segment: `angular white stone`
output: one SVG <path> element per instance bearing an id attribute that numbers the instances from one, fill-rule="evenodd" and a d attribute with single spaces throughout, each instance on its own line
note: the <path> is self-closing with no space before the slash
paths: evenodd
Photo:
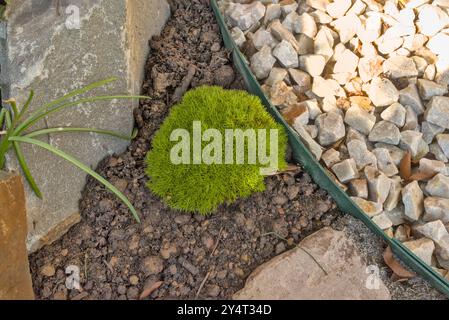
<path id="1" fill-rule="evenodd" d="M 438 174 L 428 182 L 425 188 L 426 192 L 433 197 L 438 197 L 445 198 L 449 199 L 449 177 L 446 176 L 442 174 Z"/>
<path id="2" fill-rule="evenodd" d="M 444 223 L 449 223 L 449 199 L 445 198 L 433 197 L 427 197 L 424 201 L 424 205 L 425 213 L 422 219 L 427 222 L 433 221 L 440 220 Z"/>
<path id="3" fill-rule="evenodd" d="M 433 4 L 442 7 L 440 8 L 444 8 L 448 9 L 449 7 L 449 0 L 434 0 L 433 3 Z M 420 0 L 416 0 L 414 1 L 418 1 Z M 425 1 L 428 2 L 430 1 Z M 423 1 L 425 0 L 421 0 Z"/>
<path id="4" fill-rule="evenodd" d="M 428 80 L 433 81 L 435 79 L 436 73 L 436 68 L 434 64 L 429 64 L 426 68 L 424 72 L 424 78 Z"/>
<path id="5" fill-rule="evenodd" d="M 406 130 L 406 131 L 401 132 L 401 135 L 399 147 L 404 150 L 412 152 L 411 153 L 413 158 L 417 156 L 419 152 L 420 145 L 422 138 L 422 133 L 415 131 L 410 130 Z"/>
<path id="6" fill-rule="evenodd" d="M 346 143 L 347 143 L 353 140 L 358 140 L 363 141 L 366 145 L 368 141 L 365 135 L 356 130 L 351 127 L 349 127 L 348 129 L 347 127 Z"/>
<path id="7" fill-rule="evenodd" d="M 321 75 L 324 69 L 326 63 L 325 58 L 325 57 L 321 55 L 309 54 L 307 55 L 300 55 L 299 60 L 300 68 L 309 73 L 313 77 Z"/>
<path id="8" fill-rule="evenodd" d="M 422 57 L 418 56 L 412 56 L 411 58 L 415 64 L 416 68 L 418 71 L 418 77 L 423 77 L 425 71 L 428 65 L 428 64 L 427 60 Z"/>
<path id="9" fill-rule="evenodd" d="M 436 68 L 436 75 L 434 80 L 438 83 L 443 84 L 449 85 L 449 55 L 439 55 L 437 60 L 435 64 Z"/>
<path id="10" fill-rule="evenodd" d="M 246 38 L 245 35 L 242 30 L 237 27 L 234 27 L 231 31 L 231 35 L 236 44 L 240 47 L 246 42 Z"/>
<path id="11" fill-rule="evenodd" d="M 402 126 L 402 130 L 415 130 L 417 129 L 419 124 L 418 121 L 418 117 L 413 108 L 408 105 L 407 105 L 405 109 L 406 109 L 406 114 L 405 123 L 403 127 Z"/>
<path id="12" fill-rule="evenodd" d="M 425 238 L 421 238 L 421 239 L 405 242 L 403 243 L 406 247 L 427 264 L 430 265 L 432 264 L 432 257 L 435 249 L 435 245 L 433 241 L 431 239 Z"/>
<path id="13" fill-rule="evenodd" d="M 329 24 L 334 19 L 324 12 L 320 10 L 317 10 L 310 13 L 317 23 L 324 24 Z"/>
<path id="14" fill-rule="evenodd" d="M 340 154 L 340 152 L 332 148 L 323 153 L 322 158 L 322 159 L 328 168 L 332 167 L 335 164 L 341 161 Z"/>
<path id="15" fill-rule="evenodd" d="M 404 224 L 405 225 L 399 225 L 394 234 L 394 238 L 402 242 L 404 242 L 408 240 L 409 238 L 408 230 L 410 230 L 410 228 L 409 226 Z"/>
<path id="16" fill-rule="evenodd" d="M 405 152 L 405 151 L 394 145 L 383 143 L 376 143 L 375 146 L 377 148 L 384 148 L 388 150 L 396 166 L 399 166 L 402 159 L 403 159 Z"/>
<path id="17" fill-rule="evenodd" d="M 298 124 L 301 124 L 305 126 L 309 123 L 309 113 L 308 109 L 305 105 L 294 103 L 296 104 L 291 104 L 284 108 L 281 111 L 284 117 L 290 124 L 294 126 Z"/>
<path id="18" fill-rule="evenodd" d="M 306 3 L 311 7 L 318 10 L 325 11 L 326 11 L 327 5 L 328 7 L 329 1 L 327 0 L 307 0 Z"/>
<path id="19" fill-rule="evenodd" d="M 351 197 L 351 198 L 360 208 L 366 214 L 370 217 L 374 217 L 379 214 L 382 213 L 382 204 L 366 200 L 361 198 L 355 197 Z"/>
<path id="20" fill-rule="evenodd" d="M 315 123 L 319 130 L 318 141 L 323 146 L 327 146 L 332 144 L 342 139 L 345 135 L 345 128 L 342 116 L 334 112 L 331 112 L 326 114 L 322 114 L 317 117 Z"/>
<path id="21" fill-rule="evenodd" d="M 389 144 L 395 145 L 399 144 L 401 138 L 401 134 L 399 130 L 392 122 L 386 121 L 381 121 L 376 123 L 370 133 L 368 137 L 369 141 L 374 142 L 381 142 Z"/>
<path id="22" fill-rule="evenodd" d="M 421 130 L 423 134 L 423 138 L 424 140 L 427 144 L 431 144 L 433 141 L 436 135 L 437 135 L 444 132 L 446 130 L 445 129 L 439 126 L 438 126 L 426 121 L 423 121 L 421 125 Z"/>
<path id="23" fill-rule="evenodd" d="M 358 106 L 359 105 L 352 105 L 347 111 L 345 117 L 345 123 L 364 134 L 367 135 L 370 133 L 374 126 L 376 121 L 376 117 Z"/>
<path id="24" fill-rule="evenodd" d="M 304 34 L 310 38 L 314 38 L 316 36 L 317 32 L 317 27 L 316 23 L 314 19 L 311 15 L 307 13 L 303 13 L 303 14 L 299 16 L 298 22 L 295 27 L 294 31 L 296 32 L 294 33 L 299 33 Z"/>
<path id="25" fill-rule="evenodd" d="M 287 70 L 286 70 L 282 68 L 273 68 L 270 73 L 269 77 L 265 80 L 265 84 L 272 86 L 279 82 L 284 80 L 288 73 Z"/>
<path id="26" fill-rule="evenodd" d="M 377 50 L 373 44 L 369 43 L 362 43 L 362 46 L 360 52 L 363 57 L 375 57 L 378 55 Z"/>
<path id="27" fill-rule="evenodd" d="M 314 53 L 317 54 L 321 55 L 325 57 L 327 62 L 330 58 L 331 58 L 334 53 L 333 46 L 334 48 L 334 39 L 333 37 L 330 29 L 326 27 L 322 27 L 318 32 L 315 39 L 314 44 Z"/>
<path id="28" fill-rule="evenodd" d="M 384 120 L 391 122 L 400 128 L 404 126 L 405 122 L 406 110 L 400 103 L 394 103 L 389 107 L 384 110 L 381 114 L 381 118 Z"/>
<path id="29" fill-rule="evenodd" d="M 440 161 L 423 158 L 419 160 L 419 171 L 422 172 L 438 174 L 439 173 L 446 174 L 447 172 L 447 168 L 444 162 Z"/>
<path id="30" fill-rule="evenodd" d="M 282 15 L 286 16 L 292 12 L 296 11 L 298 8 L 298 3 L 294 1 L 289 1 L 285 3 L 281 2 L 281 7 Z"/>
<path id="31" fill-rule="evenodd" d="M 344 16 L 344 14 L 348 11 L 352 4 L 351 0 L 336 0 L 327 5 L 326 10 L 329 15 L 334 18 L 338 18 Z"/>
<path id="32" fill-rule="evenodd" d="M 315 139 L 318 135 L 318 128 L 314 125 L 306 125 L 305 128 L 312 138 Z"/>
<path id="33" fill-rule="evenodd" d="M 347 15 L 353 14 L 358 16 L 364 12 L 366 8 L 366 4 L 364 3 L 360 0 L 356 0 L 352 6 L 348 11 L 346 14 Z"/>
<path id="34" fill-rule="evenodd" d="M 264 5 L 261 2 L 257 1 L 250 4 L 235 4 L 229 9 L 228 13 L 228 17 L 232 25 L 238 27 L 244 31 L 249 29 L 256 24 L 259 20 L 263 18 L 266 10 Z"/>
<path id="35" fill-rule="evenodd" d="M 401 10 L 400 10 L 398 15 L 396 18 L 398 21 L 400 25 L 407 26 L 414 26 L 415 14 L 413 9 L 407 7 Z"/>
<path id="36" fill-rule="evenodd" d="M 403 45 L 404 41 L 402 37 L 398 36 L 394 37 L 387 37 L 383 35 L 376 40 L 376 42 L 379 52 L 386 55 L 392 53 Z"/>
<path id="37" fill-rule="evenodd" d="M 415 112 L 418 116 L 424 113 L 424 107 L 420 98 L 417 87 L 415 84 L 411 83 L 409 86 L 403 89 L 399 92 L 399 102 L 404 106 L 408 106 L 412 107 Z"/>
<path id="38" fill-rule="evenodd" d="M 418 33 L 413 36 L 409 36 L 410 40 L 411 39 L 410 43 L 408 43 L 404 42 L 404 46 L 403 47 L 411 51 L 412 52 L 416 51 L 422 48 L 428 40 L 428 37 L 420 33 Z"/>
<path id="39" fill-rule="evenodd" d="M 401 225 L 405 223 L 404 207 L 401 205 L 397 205 L 393 208 L 391 210 L 387 211 L 386 207 L 389 201 L 390 195 L 388 197 L 384 205 L 385 212 L 392 222 L 393 226 L 397 226 Z M 399 189 L 396 188 L 394 189 L 399 191 L 399 193 L 397 197 L 398 201 L 398 203 L 401 197 L 401 195 L 400 195 L 402 188 L 401 184 Z M 393 182 L 392 186 L 395 184 Z"/>
<path id="40" fill-rule="evenodd" d="M 353 14 L 352 14 L 341 17 L 333 22 L 332 24 L 339 34 L 340 42 L 344 44 L 349 42 L 350 40 L 354 38 L 361 24 L 359 17 Z"/>
<path id="41" fill-rule="evenodd" d="M 449 130 L 449 97 L 436 96 L 436 97 L 431 98 L 430 102 L 426 105 L 426 111 L 424 116 L 426 121 L 444 128 Z"/>
<path id="42" fill-rule="evenodd" d="M 437 142 L 439 146 L 443 152 L 445 156 L 449 158 L 449 134 L 439 134 L 436 136 Z"/>
<path id="43" fill-rule="evenodd" d="M 418 79 L 417 82 L 418 87 L 420 95 L 423 100 L 430 100 L 432 97 L 437 96 L 443 96 L 447 94 L 448 93 L 448 89 L 447 85 L 438 84 L 438 83 L 431 81 L 423 79 Z M 449 46 L 449 41 L 448 44 Z"/>
<path id="44" fill-rule="evenodd" d="M 436 221 L 430 222 L 423 225 L 417 226 L 414 229 L 414 231 L 434 241 L 436 248 L 436 252 L 442 259 L 449 260 L 449 234 L 443 223 L 439 220 Z"/>
<path id="45" fill-rule="evenodd" d="M 297 68 L 299 65 L 298 55 L 293 47 L 290 43 L 290 42 L 284 40 L 278 44 L 273 50 L 273 56 L 276 57 L 279 62 L 283 67 L 288 68 Z"/>
<path id="46" fill-rule="evenodd" d="M 258 80 L 259 79 L 264 79 L 268 77 L 270 72 L 276 61 L 272 54 L 270 46 L 264 46 L 261 50 L 252 56 L 251 61 L 251 68 Z"/>
<path id="47" fill-rule="evenodd" d="M 377 40 L 381 34 L 382 28 L 382 23 L 381 19 L 379 15 L 372 15 L 363 20 L 362 24 L 364 24 L 364 26 L 360 25 L 357 31 L 357 35 L 361 41 L 363 43 L 368 44 L 366 43 L 371 43 Z"/>
<path id="48" fill-rule="evenodd" d="M 351 73 L 355 72 L 358 66 L 359 60 L 358 56 L 348 49 L 346 49 L 339 57 L 334 66 L 333 72 L 336 73 L 345 73 L 343 72 Z"/>
<path id="49" fill-rule="evenodd" d="M 281 16 L 281 7 L 279 3 L 271 3 L 273 4 L 268 4 L 266 7 L 266 11 L 264 19 L 264 23 L 265 25 L 272 21 L 272 20 L 279 19 Z"/>
<path id="50" fill-rule="evenodd" d="M 340 114 L 343 115 L 343 113 L 341 109 L 337 107 L 337 102 L 335 96 L 327 96 L 322 99 L 321 108 L 323 112 L 335 112 Z"/>
<path id="51" fill-rule="evenodd" d="M 380 229 L 385 230 L 393 226 L 393 223 L 385 213 L 382 213 L 372 218 L 372 220 Z"/>
<path id="52" fill-rule="evenodd" d="M 346 50 L 347 50 L 346 46 L 342 43 L 337 43 L 334 49 L 334 54 L 332 58 L 333 61 L 337 61 L 342 53 Z"/>
<path id="53" fill-rule="evenodd" d="M 368 199 L 369 194 L 368 193 L 368 187 L 367 180 L 365 179 L 353 179 L 355 180 L 351 180 L 348 184 L 349 188 L 349 193 L 350 195 L 355 197 L 364 199 Z"/>
<path id="54" fill-rule="evenodd" d="M 441 148 L 440 147 L 437 142 L 432 142 L 429 147 L 430 151 L 435 157 L 438 160 L 447 163 L 449 160 L 445 155 Z"/>
<path id="55" fill-rule="evenodd" d="M 299 46 L 297 51 L 299 55 L 312 54 L 314 54 L 314 40 L 310 38 L 303 34 L 300 34 L 295 36 L 297 42 Z"/>
<path id="56" fill-rule="evenodd" d="M 422 139 L 420 139 L 418 150 L 417 154 L 413 156 L 412 160 L 415 162 L 418 161 L 426 156 L 429 152 L 429 145 Z"/>
<path id="57" fill-rule="evenodd" d="M 448 46 L 449 40 L 449 35 L 445 33 L 438 33 L 438 34 L 431 38 L 430 39 L 427 43 L 427 48 L 428 48 L 434 53 L 438 55 L 442 55 L 447 57 L 448 54 L 449 56 L 449 50 Z"/>
<path id="58" fill-rule="evenodd" d="M 301 50 L 299 43 L 291 32 L 281 24 L 279 20 L 273 20 L 275 21 L 271 22 L 267 29 L 271 31 L 272 34 L 276 40 L 280 41 L 284 40 L 289 42 L 298 54 Z"/>
<path id="59" fill-rule="evenodd" d="M 383 64 L 383 68 L 384 74 L 391 78 L 414 77 L 418 76 L 418 71 L 414 62 L 413 59 L 403 56 L 397 55 L 387 59 Z"/>
<path id="60" fill-rule="evenodd" d="M 313 78 L 312 92 L 319 97 L 323 98 L 327 96 L 332 96 L 345 97 L 346 95 L 344 90 L 338 83 L 338 82 L 332 79 L 325 79 L 320 76 L 317 76 Z"/>
<path id="61" fill-rule="evenodd" d="M 432 0 L 410 0 L 406 5 L 407 8 L 411 8 L 413 9 L 418 7 L 422 5 L 431 1 Z M 435 0 L 434 3 L 435 5 Z"/>
<path id="62" fill-rule="evenodd" d="M 388 197 L 391 188 L 392 180 L 382 173 L 379 173 L 374 167 L 368 166 L 364 170 L 365 176 L 368 182 L 369 190 L 369 197 L 372 201 L 383 204 Z"/>
<path id="63" fill-rule="evenodd" d="M 422 215 L 424 207 L 424 196 L 421 190 L 417 181 L 414 181 L 402 188 L 402 201 L 404 205 L 404 213 L 408 219 L 408 220 L 413 221 L 417 221 Z"/>
<path id="64" fill-rule="evenodd" d="M 399 100 L 399 92 L 390 80 L 377 77 L 372 80 L 370 85 L 368 86 L 367 91 L 368 96 L 376 107 L 382 107 L 389 106 Z"/>
<path id="65" fill-rule="evenodd" d="M 436 254 L 436 257 L 439 265 L 443 268 L 444 268 L 444 271 L 446 271 L 445 277 L 443 277 L 447 280 L 449 280 L 449 260 L 446 260 L 442 258 L 439 254 Z"/>
<path id="66" fill-rule="evenodd" d="M 350 156 L 356 163 L 358 170 L 362 170 L 367 165 L 377 166 L 377 158 L 373 153 L 369 151 L 364 141 L 359 140 L 355 139 L 347 142 L 347 148 Z"/>
<path id="67" fill-rule="evenodd" d="M 315 99 L 309 99 L 311 100 L 307 100 L 300 103 L 300 105 L 303 105 L 307 107 L 309 112 L 310 118 L 310 119 L 315 120 L 322 112 L 318 104 L 318 101 Z"/>
<path id="68" fill-rule="evenodd" d="M 377 148 L 372 151 L 372 152 L 375 156 L 377 159 L 377 165 L 378 169 L 386 175 L 386 176 L 391 177 L 399 173 L 398 169 L 394 163 L 393 159 L 392 159 L 388 150 L 383 148 Z"/>
<path id="69" fill-rule="evenodd" d="M 367 57 L 362 57 L 359 61 L 358 69 L 360 77 L 364 82 L 368 82 L 372 80 L 374 78 L 378 76 L 383 72 L 382 65 L 384 60 L 382 57 L 378 56 L 371 56 Z"/>
<path id="70" fill-rule="evenodd" d="M 294 11 L 293 11 L 286 16 L 282 23 L 282 25 L 286 28 L 291 32 L 297 32 L 294 30 L 298 28 L 299 20 L 299 15 Z"/>
<path id="71" fill-rule="evenodd" d="M 339 180 L 340 182 L 344 183 L 348 182 L 353 179 L 358 178 L 358 172 L 355 161 L 352 159 L 348 159 L 343 161 L 332 166 L 332 170 L 335 174 Z"/>
<path id="72" fill-rule="evenodd" d="M 420 28 L 421 33 L 427 36 L 433 36 L 447 25 L 448 21 L 448 17 L 447 13 L 440 8 L 436 6 L 430 5 L 425 5 L 419 10 L 418 21 L 417 23 Z"/>
<path id="73" fill-rule="evenodd" d="M 318 161 L 320 160 L 322 155 L 323 149 L 310 135 L 303 125 L 298 125 L 294 126 L 295 131 L 297 132 L 303 142 L 308 148 Z"/>
<path id="74" fill-rule="evenodd" d="M 341 85 L 346 85 L 349 81 L 357 76 L 357 72 L 350 72 L 352 73 L 347 72 L 343 72 L 341 73 L 336 73 L 331 75 L 331 77 L 335 80 Z"/>
<path id="75" fill-rule="evenodd" d="M 275 47 L 278 42 L 275 40 L 270 32 L 262 28 L 260 28 L 252 37 L 251 39 L 255 48 L 260 51 L 264 46 L 268 46 L 271 48 Z"/>
<path id="76" fill-rule="evenodd" d="M 310 75 L 302 70 L 290 68 L 288 71 L 290 77 L 293 81 L 295 83 L 300 87 L 300 92 L 305 92 L 311 89 L 312 83 L 312 79 Z"/>

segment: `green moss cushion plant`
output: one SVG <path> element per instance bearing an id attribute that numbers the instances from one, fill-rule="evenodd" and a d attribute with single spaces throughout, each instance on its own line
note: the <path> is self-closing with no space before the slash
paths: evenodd
<path id="1" fill-rule="evenodd" d="M 263 107 L 259 99 L 243 91 L 223 89 L 219 87 L 209 87 L 205 86 L 187 92 L 182 101 L 173 107 L 170 113 L 153 139 L 152 149 L 147 156 L 147 173 L 149 177 L 148 187 L 171 207 L 182 211 L 206 214 L 212 213 L 221 203 L 231 203 L 240 198 L 249 196 L 253 193 L 265 190 L 264 177 L 259 169 L 268 167 L 267 161 L 259 155 L 260 150 L 264 150 L 260 138 L 257 142 L 257 158 L 254 162 L 247 152 L 256 151 L 250 139 L 243 139 L 244 144 L 237 144 L 243 140 L 233 136 L 226 138 L 233 129 L 240 129 L 242 133 L 257 132 L 256 137 L 266 137 L 266 155 L 276 158 L 278 170 L 286 167 L 285 156 L 287 145 L 287 137 L 282 126 L 276 123 Z M 179 148 L 180 142 L 187 142 L 187 148 Z M 207 132 L 214 128 L 213 139 Z M 270 154 L 277 141 L 277 151 Z M 236 161 L 244 154 L 244 161 Z M 229 149 L 229 141 L 235 145 Z M 207 160 L 209 154 L 214 161 Z M 271 133 L 276 133 L 276 140 Z M 258 129 L 266 129 L 266 135 L 263 131 Z M 197 153 L 201 149 L 199 159 Z M 199 128 L 202 135 L 198 135 Z M 211 149 L 211 144 L 216 147 Z"/>

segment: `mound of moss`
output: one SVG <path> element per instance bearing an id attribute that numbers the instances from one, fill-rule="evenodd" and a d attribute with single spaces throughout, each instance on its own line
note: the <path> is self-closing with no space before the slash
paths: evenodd
<path id="1" fill-rule="evenodd" d="M 287 145 L 287 137 L 283 127 L 275 122 L 271 116 L 266 112 L 258 98 L 243 91 L 204 86 L 187 92 L 182 101 L 173 107 L 170 113 L 153 139 L 152 149 L 147 156 L 147 174 L 149 178 L 148 187 L 172 208 L 187 212 L 198 212 L 202 214 L 211 214 L 221 203 L 231 203 L 240 198 L 249 196 L 253 193 L 265 190 L 264 177 L 259 170 L 268 166 L 265 159 L 257 157 L 256 161 L 249 162 L 248 151 L 253 150 L 253 146 L 246 138 L 243 146 L 239 149 L 234 135 L 234 145 L 231 152 L 226 148 L 231 140 L 225 138 L 230 129 L 240 129 L 242 133 L 251 128 L 260 133 L 260 129 L 266 129 L 266 155 L 270 155 L 270 130 L 277 131 L 278 151 L 273 157 L 278 160 L 278 169 L 286 168 L 285 156 Z M 209 129 L 215 129 L 214 138 L 203 136 L 203 139 L 198 139 L 198 131 L 200 125 L 203 134 Z M 194 151 L 199 149 L 201 143 L 202 155 L 206 155 L 202 162 L 197 164 Z M 241 156 L 242 148 L 244 148 L 245 162 L 237 165 L 236 152 Z M 203 162 L 208 155 L 215 159 L 210 165 Z M 179 148 L 181 141 L 188 148 Z M 222 139 L 217 139 L 216 134 L 221 134 Z M 213 141 L 215 148 L 210 147 Z M 229 159 L 231 153 L 233 158 Z"/>

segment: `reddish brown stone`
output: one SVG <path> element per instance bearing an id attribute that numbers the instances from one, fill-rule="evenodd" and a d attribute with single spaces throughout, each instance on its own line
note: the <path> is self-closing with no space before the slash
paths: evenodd
<path id="1" fill-rule="evenodd" d="M 25 243 L 27 234 L 27 226 L 24 191 L 21 177 L 17 175 L 4 173 L 0 171 L 0 300 L 29 300 L 34 299 L 34 295 L 32 287 L 32 282 L 29 267 L 28 257 Z"/>

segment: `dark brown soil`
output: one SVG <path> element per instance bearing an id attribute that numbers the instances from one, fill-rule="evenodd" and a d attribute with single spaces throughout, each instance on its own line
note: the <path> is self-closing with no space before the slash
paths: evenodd
<path id="1" fill-rule="evenodd" d="M 128 196 L 142 216 L 142 224 L 135 223 L 125 206 L 96 182 L 89 178 L 80 204 L 83 220 L 59 241 L 31 256 L 35 294 L 40 299 L 137 299 L 145 289 L 157 287 L 148 298 L 153 299 L 182 298 L 229 298 L 244 285 L 245 278 L 258 266 L 293 246 L 306 236 L 332 222 L 340 214 L 332 200 L 312 182 L 308 174 L 300 171 L 266 178 L 267 190 L 229 206 L 222 206 L 214 215 L 207 217 L 179 213 L 168 208 L 146 188 L 144 157 L 151 146 L 152 137 L 169 111 L 175 90 L 180 87 L 191 65 L 197 68 L 190 87 L 206 84 L 242 89 L 242 83 L 236 78 L 227 50 L 223 48 L 218 27 L 207 1 L 172 1 L 172 17 L 162 34 L 151 42 L 151 52 L 146 68 L 146 79 L 142 91 L 152 99 L 143 102 L 135 112 L 135 119 L 140 132 L 125 153 L 105 159 L 96 170 L 111 181 Z M 82 292 L 66 289 L 64 269 L 71 264 L 80 267 Z M 52 267 L 57 271 L 52 276 Z"/>

